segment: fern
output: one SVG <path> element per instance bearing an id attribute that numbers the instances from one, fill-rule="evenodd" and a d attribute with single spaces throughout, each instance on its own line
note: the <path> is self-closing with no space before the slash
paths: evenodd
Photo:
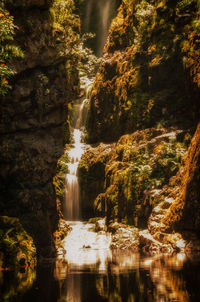
<path id="1" fill-rule="evenodd" d="M 7 10 L 0 8 L 0 95 L 5 95 L 11 87 L 8 82 L 9 78 L 15 74 L 15 70 L 14 69 L 9 67 L 9 62 L 14 58 L 18 57 L 22 58 L 25 56 L 20 48 L 13 44 L 15 29 L 14 20 Z"/>

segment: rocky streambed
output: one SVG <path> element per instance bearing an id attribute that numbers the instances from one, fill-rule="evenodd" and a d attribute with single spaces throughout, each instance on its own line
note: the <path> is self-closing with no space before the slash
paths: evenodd
<path id="1" fill-rule="evenodd" d="M 143 254 L 152 256 L 162 254 L 166 254 L 171 255 L 175 253 L 196 254 L 196 255 L 200 253 L 200 241 L 195 235 L 187 234 L 184 236 L 179 233 L 168 233 L 160 231 L 154 234 L 153 235 L 149 229 L 141 230 L 136 227 L 121 223 L 117 222 L 110 223 L 107 227 L 105 223 L 105 219 L 100 219 L 95 222 L 94 230 L 99 233 L 104 233 L 109 232 L 111 235 L 111 239 L 110 246 L 111 250 L 132 251 L 130 252 L 136 253 L 140 252 Z M 153 218 L 155 222 L 156 215 L 161 215 L 163 203 L 161 206 L 157 206 L 152 213 L 149 220 L 149 225 L 151 225 Z"/>

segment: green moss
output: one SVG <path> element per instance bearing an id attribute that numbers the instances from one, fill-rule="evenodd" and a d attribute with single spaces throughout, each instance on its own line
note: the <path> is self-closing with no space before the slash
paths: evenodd
<path id="1" fill-rule="evenodd" d="M 16 73 L 15 68 L 11 67 L 11 66 L 10 62 L 15 58 L 23 58 L 24 56 L 22 50 L 18 47 L 16 45 L 13 41 L 15 33 L 15 30 L 14 19 L 7 10 L 2 7 L 0 7 L 0 94 L 1 96 L 5 96 L 8 92 L 8 90 L 12 88 L 11 87 L 8 81 L 12 76 Z"/>
<path id="2" fill-rule="evenodd" d="M 190 145 L 187 153 L 184 160 L 184 164 L 181 171 L 177 176 L 179 182 L 178 185 L 178 190 L 175 194 L 175 202 L 172 204 L 163 220 L 162 221 L 165 225 L 167 230 L 189 231 L 196 232 L 199 237 L 200 225 L 200 215 L 199 200 L 200 192 L 199 188 L 200 172 L 200 143 L 200 125 L 199 123 Z"/>
<path id="3" fill-rule="evenodd" d="M 198 8 L 193 0 L 189 6 L 185 3 L 181 15 L 177 6 L 182 1 L 168 2 L 158 1 L 154 3 L 150 1 L 137 1 L 129 0 L 122 3 L 117 16 L 112 22 L 106 46 L 106 51 L 91 91 L 91 103 L 87 126 L 88 134 L 88 141 L 93 143 L 99 141 L 110 141 L 118 139 L 122 134 L 130 133 L 136 130 L 156 126 L 161 124 L 167 127 L 173 125 L 184 128 L 191 127 L 197 120 L 199 111 L 198 107 L 199 89 L 195 86 L 199 86 L 199 67 L 198 62 L 199 50 L 199 37 L 198 30 L 193 28 L 194 21 L 198 19 Z"/>
<path id="4" fill-rule="evenodd" d="M 79 168 L 80 181 L 81 187 L 81 196 L 84 196 L 83 202 L 91 208 L 94 203 L 95 215 L 107 216 L 107 224 L 111 221 L 121 221 L 141 227 L 146 227 L 147 221 L 153 207 L 157 205 L 164 197 L 165 193 L 162 189 L 167 187 L 171 178 L 176 174 L 180 167 L 183 155 L 187 147 L 187 142 L 184 141 L 184 135 L 175 130 L 170 132 L 166 129 L 156 129 L 152 128 L 122 136 L 115 145 L 102 145 L 90 150 L 83 155 Z M 103 150 L 100 146 L 104 146 Z M 157 193 L 162 192 L 162 194 Z"/>
<path id="5" fill-rule="evenodd" d="M 78 171 L 78 177 L 80 185 L 80 194 L 81 198 L 80 202 L 82 209 L 83 217 L 88 218 L 94 215 L 94 201 L 97 195 L 104 192 L 105 168 L 106 164 L 108 161 L 112 150 L 112 146 L 100 144 L 97 148 L 92 148 L 86 151 L 83 155 L 79 164 Z"/>
<path id="6" fill-rule="evenodd" d="M 65 187 L 65 177 L 68 172 L 69 172 L 68 168 L 69 158 L 67 151 L 67 149 L 65 152 L 58 161 L 57 165 L 57 169 L 56 174 L 53 181 L 54 186 L 56 191 L 56 195 L 62 203 L 63 199 L 64 201 Z"/>
<path id="7" fill-rule="evenodd" d="M 3 261 L 2 266 L 5 267 L 25 265 L 36 264 L 36 250 L 32 239 L 25 231 L 17 218 L 12 218 L 5 216 L 0 216 L 0 252 L 2 253 Z"/>

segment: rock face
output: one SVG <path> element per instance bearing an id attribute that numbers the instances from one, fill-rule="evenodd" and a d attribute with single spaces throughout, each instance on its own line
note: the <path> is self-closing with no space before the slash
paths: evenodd
<path id="1" fill-rule="evenodd" d="M 77 60 L 72 54 L 69 39 L 67 45 L 63 30 L 53 23 L 56 16 L 56 10 L 52 5 L 54 1 L 7 1 L 6 6 L 14 17 L 14 21 L 17 27 L 15 40 L 24 53 L 25 59 L 12 61 L 16 73 L 11 82 L 12 89 L 5 97 L 1 98 L 0 121 L 0 179 L 1 187 L 0 208 L 1 214 L 19 217 L 24 227 L 33 238 L 39 254 L 45 257 L 53 256 L 55 252 L 52 235 L 57 226 L 58 216 L 55 194 L 52 179 L 55 174 L 57 161 L 63 152 L 65 136 L 64 128 L 67 118 L 67 112 L 66 105 L 76 92 L 79 84 L 76 66 Z M 76 24 L 71 27 L 72 33 Z"/>
<path id="2" fill-rule="evenodd" d="M 96 206 L 96 212 L 95 210 L 94 201 L 98 195 L 104 192 L 105 171 L 105 167 L 110 157 L 111 151 L 113 147 L 112 145 L 107 145 L 101 144 L 95 148 L 89 147 L 82 157 L 79 166 L 78 174 L 80 187 L 80 192 L 81 200 L 80 202 L 81 206 L 81 210 L 83 217 L 88 218 L 94 215 L 98 211 Z"/>
<path id="3" fill-rule="evenodd" d="M 190 145 L 183 169 L 182 176 L 180 184 L 179 191 L 176 195 L 176 199 L 169 209 L 164 218 L 163 222 L 166 226 L 167 229 L 175 229 L 184 232 L 184 231 L 195 232 L 199 235 L 200 229 L 200 208 L 199 204 L 200 200 L 200 124 L 199 124 Z"/>
<path id="4" fill-rule="evenodd" d="M 139 232 L 139 240 L 141 248 L 152 253 L 194 251 L 200 252 L 198 234 L 200 230 L 199 191 L 199 142 L 200 126 L 196 127 L 200 118 L 199 104 L 200 90 L 200 70 L 199 59 L 200 53 L 199 40 L 199 6 L 197 1 L 166 0 L 150 1 L 123 0 L 116 17 L 112 22 L 103 57 L 90 94 L 91 99 L 89 117 L 87 122 L 88 138 L 89 143 L 103 142 L 112 142 L 113 147 L 105 168 L 104 192 L 98 195 L 95 201 L 95 206 L 107 217 L 107 225 L 112 221 L 120 221 L 147 229 Z M 177 129 L 181 130 L 186 144 L 182 144 L 183 140 L 174 140 L 169 136 L 174 132 L 179 136 Z M 187 154 L 187 141 L 198 127 Z M 185 152 L 184 162 L 180 161 Z M 186 134 L 190 128 L 190 135 Z"/>
<path id="5" fill-rule="evenodd" d="M 32 239 L 25 231 L 17 218 L 12 218 L 5 216 L 0 216 L 0 228 L 1 232 L 0 249 L 1 256 L 0 263 L 0 268 L 7 268 L 11 266 L 16 268 L 20 266 L 30 266 L 30 265 L 34 267 L 36 264 L 36 250 Z"/>
<path id="6" fill-rule="evenodd" d="M 89 142 L 105 141 L 109 142 L 117 139 L 123 134 L 150 127 L 174 125 L 185 128 L 192 126 L 199 117 L 199 88 L 200 84 L 199 77 L 199 37 L 198 30 L 194 25 L 198 18 L 198 10 L 196 1 L 155 1 L 141 1 L 130 0 L 123 1 L 117 16 L 112 22 L 107 43 L 104 50 L 104 55 L 91 92 L 91 107 L 88 122 Z"/>
<path id="7" fill-rule="evenodd" d="M 173 131 L 173 129 L 158 129 L 152 128 L 144 130 L 137 131 L 132 134 L 122 136 L 116 143 L 111 145 L 101 144 L 98 147 L 89 149 L 82 157 L 79 167 L 79 176 L 81 187 L 81 195 L 83 199 L 83 206 L 91 209 L 94 207 L 96 215 L 102 215 L 107 217 L 107 225 L 112 221 L 117 221 L 132 224 L 138 227 L 143 228 L 147 227 L 147 222 L 152 210 L 157 204 L 163 200 L 166 194 L 170 179 L 177 173 L 181 164 L 181 158 L 186 149 L 186 143 L 184 139 L 187 134 L 182 131 Z"/>

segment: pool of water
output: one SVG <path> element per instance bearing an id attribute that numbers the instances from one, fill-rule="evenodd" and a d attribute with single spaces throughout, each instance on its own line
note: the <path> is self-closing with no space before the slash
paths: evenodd
<path id="1" fill-rule="evenodd" d="M 148 257 L 133 253 L 124 251 L 110 251 L 109 246 L 111 237 L 103 232 L 97 233 L 94 232 L 94 225 L 80 222 L 71 222 L 72 230 L 70 235 L 65 239 L 64 244 L 66 251 L 66 255 L 58 257 L 57 261 L 48 265 L 38 267 L 35 271 L 30 268 L 19 271 L 8 271 L 0 272 L 0 301 L 35 302 L 92 302 L 103 301 L 118 302 L 167 301 L 179 301 L 184 302 L 191 301 L 200 302 L 200 257 L 187 257 L 183 254 L 178 254 L 173 256 L 159 255 L 152 257 Z"/>

